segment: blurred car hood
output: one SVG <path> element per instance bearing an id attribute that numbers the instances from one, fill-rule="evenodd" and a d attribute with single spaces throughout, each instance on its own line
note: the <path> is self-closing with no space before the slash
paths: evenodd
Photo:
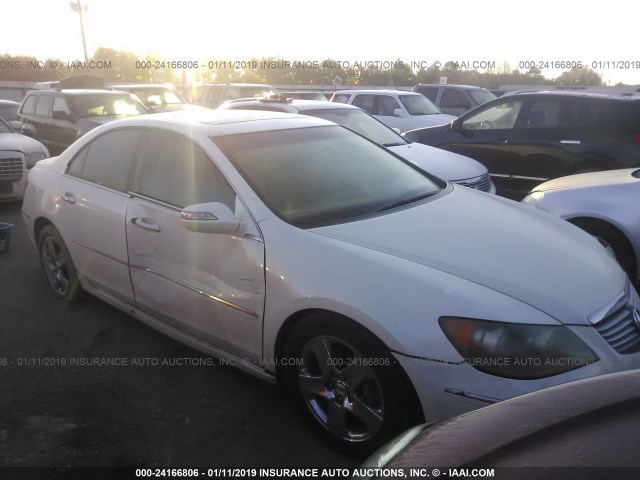
<path id="1" fill-rule="evenodd" d="M 368 219 L 312 229 L 312 232 L 437 269 L 497 291 L 528 304 L 565 324 L 588 325 L 588 317 L 618 296 L 626 286 L 626 276 L 616 262 L 594 238 L 566 222 L 516 202 L 453 185 L 438 198 L 415 203 Z"/>
<path id="2" fill-rule="evenodd" d="M 424 170 L 438 177 L 451 181 L 455 181 L 464 180 L 480 176 L 488 173 L 487 167 L 468 157 L 441 149 L 417 143 L 412 143 L 407 145 L 392 146 L 387 148 L 402 157 L 418 166 Z"/>
<path id="3" fill-rule="evenodd" d="M 45 151 L 44 146 L 39 141 L 24 135 L 17 133 L 0 133 L 0 150 L 10 150 L 26 152 Z"/>
<path id="4" fill-rule="evenodd" d="M 532 191 L 546 191 L 562 189 L 579 188 L 587 188 L 596 186 L 600 187 L 640 182 L 639 178 L 633 176 L 632 173 L 640 170 L 637 168 L 614 170 L 607 171 L 586 173 L 557 178 L 546 182 L 534 188 Z"/>

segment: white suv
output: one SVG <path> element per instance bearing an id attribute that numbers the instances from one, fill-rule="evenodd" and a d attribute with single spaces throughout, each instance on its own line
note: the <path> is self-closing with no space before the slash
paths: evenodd
<path id="1" fill-rule="evenodd" d="M 28 170 L 32 168 L 36 162 L 48 157 L 49 153 L 45 146 L 33 139 L 15 132 L 4 120 L 0 119 L 0 200 L 19 200 L 23 198 Z"/>
<path id="2" fill-rule="evenodd" d="M 414 129 L 441 125 L 453 121 L 456 117 L 442 113 L 438 108 L 423 95 L 415 93 L 395 90 L 341 90 L 335 92 L 331 100 L 333 102 L 352 104 L 366 111 L 390 127 L 398 129 L 400 133 Z"/>
<path id="3" fill-rule="evenodd" d="M 394 131 L 361 109 L 354 106 L 323 101 L 290 99 L 282 95 L 277 97 L 258 99 L 242 99 L 225 102 L 219 109 L 236 110 L 252 110 L 275 111 L 302 114 L 324 119 L 342 125 L 372 141 L 387 148 L 397 155 L 409 161 L 432 174 L 448 181 L 486 192 L 495 193 L 496 189 L 485 166 L 468 157 L 441 149 L 415 143 L 410 143 Z"/>

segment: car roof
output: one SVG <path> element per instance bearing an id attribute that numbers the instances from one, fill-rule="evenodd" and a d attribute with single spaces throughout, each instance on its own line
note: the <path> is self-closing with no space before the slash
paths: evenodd
<path id="1" fill-rule="evenodd" d="M 0 104 L 9 105 L 19 105 L 19 102 L 11 101 L 13 100 L 8 100 L 0 99 Z"/>
<path id="2" fill-rule="evenodd" d="M 320 126 L 336 126 L 331 122 L 313 117 L 304 116 L 291 113 L 254 110 L 223 110 L 217 109 L 208 111 L 180 111 L 136 116 L 112 122 L 107 126 L 117 127 L 167 127 L 171 129 L 180 126 L 186 127 L 190 130 L 200 130 L 208 136 L 215 136 L 276 130 Z"/>
<path id="3" fill-rule="evenodd" d="M 509 96 L 561 96 L 579 98 L 606 99 L 632 102 L 640 100 L 640 95 L 633 93 L 603 92 L 570 91 L 559 90 L 555 90 L 551 91 L 523 91 L 517 92 Z"/>
<path id="4" fill-rule="evenodd" d="M 110 85 L 110 88 L 115 89 L 144 89 L 155 88 L 172 89 L 176 88 L 172 85 L 148 83 L 150 84 L 126 84 Z"/>
<path id="5" fill-rule="evenodd" d="M 200 85 L 194 85 L 197 86 L 238 86 L 243 87 L 241 86 L 254 87 L 264 87 L 273 88 L 272 86 L 267 84 L 251 83 L 226 83 L 222 82 L 224 83 L 204 83 Z"/>
<path id="6" fill-rule="evenodd" d="M 334 93 L 337 94 L 395 94 L 410 95 L 414 96 L 417 95 L 421 95 L 421 94 L 414 92 L 402 90 L 384 89 L 352 89 L 350 90 L 339 90 Z"/>
<path id="7" fill-rule="evenodd" d="M 462 89 L 476 90 L 480 89 L 481 90 L 487 90 L 487 89 L 483 87 L 470 85 L 452 84 L 425 84 L 421 83 L 416 85 L 416 87 L 422 86 L 437 87 L 454 87 Z"/>
<path id="8" fill-rule="evenodd" d="M 264 98 L 266 99 L 244 98 L 246 99 L 229 100 L 225 105 L 254 106 L 280 106 L 288 111 L 304 112 L 320 110 L 360 110 L 359 108 L 352 105 L 342 103 L 302 99 L 274 99 Z"/>
<path id="9" fill-rule="evenodd" d="M 121 92 L 103 89 L 44 89 L 42 90 L 32 90 L 29 94 L 48 95 L 62 94 L 70 96 L 98 95 L 120 95 L 125 92 Z"/>

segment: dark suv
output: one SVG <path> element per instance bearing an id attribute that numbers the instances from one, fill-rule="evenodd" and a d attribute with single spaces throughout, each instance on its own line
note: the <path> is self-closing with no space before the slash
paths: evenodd
<path id="1" fill-rule="evenodd" d="M 521 199 L 535 186 L 550 179 L 571 174 L 640 166 L 640 96 L 632 94 L 605 94 L 569 92 L 530 92 L 499 98 L 481 105 L 447 125 L 413 130 L 403 134 L 407 140 L 438 147 L 476 159 L 487 167 L 500 194 L 515 199 Z"/>
<path id="2" fill-rule="evenodd" d="M 71 90 L 35 90 L 28 93 L 23 100 L 18 111 L 18 120 L 21 124 L 21 133 L 36 139 L 45 145 L 52 155 L 58 155 L 78 138 L 99 125 L 124 117 L 148 113 L 148 111 L 141 102 L 128 93 L 103 90 Z"/>

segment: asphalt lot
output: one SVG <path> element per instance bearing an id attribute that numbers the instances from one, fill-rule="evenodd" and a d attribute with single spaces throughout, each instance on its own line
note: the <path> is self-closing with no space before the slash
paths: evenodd
<path id="1" fill-rule="evenodd" d="M 158 333 L 123 313 L 94 298 L 72 305 L 60 303 L 48 292 L 35 249 L 28 240 L 20 214 L 20 204 L 0 204 L 0 221 L 14 224 L 10 250 L 0 256 L 0 466 L 85 467 L 119 466 L 128 467 L 291 467 L 356 467 L 357 462 L 324 445 L 307 426 L 281 390 L 228 366 L 221 366 L 204 355 Z M 86 365 L 99 362 L 118 359 L 122 366 Z"/>

